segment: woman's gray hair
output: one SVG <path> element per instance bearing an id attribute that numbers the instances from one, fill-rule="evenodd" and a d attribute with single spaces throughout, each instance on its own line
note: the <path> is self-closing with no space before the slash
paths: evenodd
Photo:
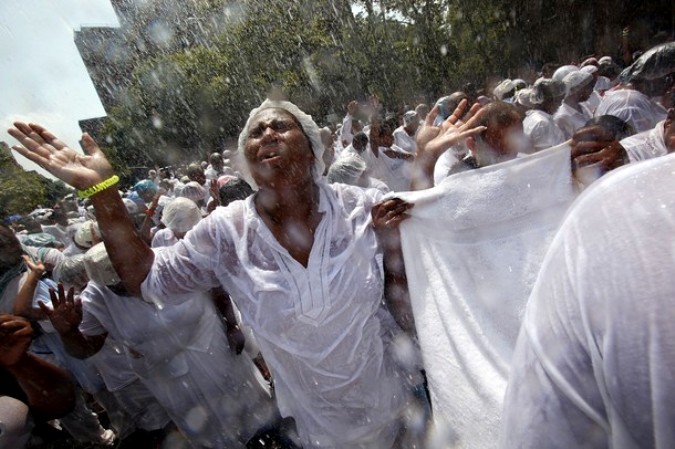
<path id="1" fill-rule="evenodd" d="M 278 101 L 267 99 L 259 107 L 252 110 L 246 123 L 239 136 L 238 143 L 238 150 L 236 156 L 239 158 L 238 165 L 242 167 L 246 167 L 244 155 L 245 148 L 251 126 L 255 115 L 261 111 L 267 109 L 282 109 L 288 112 L 296 118 L 306 136 L 308 137 L 310 146 L 314 156 L 314 165 L 313 176 L 315 180 L 320 180 L 325 169 L 325 165 L 323 161 L 324 146 L 320 136 L 319 128 L 310 115 L 303 112 L 293 103 L 286 101 Z"/>

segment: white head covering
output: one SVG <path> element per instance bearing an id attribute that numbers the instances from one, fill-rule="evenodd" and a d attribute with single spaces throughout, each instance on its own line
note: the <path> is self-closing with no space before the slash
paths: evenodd
<path id="1" fill-rule="evenodd" d="M 314 171 L 313 175 L 315 180 L 320 180 L 325 169 L 325 165 L 323 159 L 324 146 L 320 137 L 319 128 L 310 115 L 303 112 L 293 103 L 286 101 L 279 101 L 267 99 L 259 107 L 252 110 L 246 123 L 239 136 L 238 143 L 238 156 L 243 158 L 246 143 L 252 121 L 255 115 L 261 111 L 267 109 L 282 109 L 288 112 L 296 118 L 300 124 L 301 128 L 308 137 L 311 148 L 314 155 Z"/>
<path id="2" fill-rule="evenodd" d="M 195 202 L 195 203 L 199 201 L 204 200 L 206 193 L 205 188 L 195 181 L 190 181 L 182 188 L 180 193 L 176 196 L 186 198 Z"/>
<path id="3" fill-rule="evenodd" d="M 553 79 L 542 78 L 537 80 L 531 89 L 530 100 L 531 104 L 536 105 L 542 104 L 546 100 L 547 96 L 554 98 L 558 97 L 562 98 L 565 93 L 565 86 L 562 81 L 557 81 Z"/>
<path id="4" fill-rule="evenodd" d="M 590 84 L 593 80 L 593 75 L 582 70 L 578 70 L 570 73 L 562 80 L 565 85 L 566 91 L 566 96 L 569 96 L 575 93 L 580 89 Z"/>
<path id="5" fill-rule="evenodd" d="M 352 185 L 357 185 L 358 180 L 366 169 L 367 168 L 366 163 L 360 156 L 350 154 L 342 157 L 332 164 L 327 175 L 327 179 L 329 183 L 342 183 Z"/>
<path id="6" fill-rule="evenodd" d="M 572 65 L 564 65 L 557 69 L 552 76 L 552 79 L 562 82 L 565 77 L 566 76 L 571 73 L 579 70 L 578 66 Z"/>
<path id="7" fill-rule="evenodd" d="M 177 198 L 170 202 L 164 209 L 161 220 L 171 231 L 183 233 L 188 231 L 200 221 L 201 217 L 201 213 L 199 208 L 193 200 L 181 197 L 182 198 Z"/>
<path id="8" fill-rule="evenodd" d="M 604 56 L 599 59 L 598 60 L 598 64 L 609 64 L 613 63 L 613 60 L 611 56 Z"/>
<path id="9" fill-rule="evenodd" d="M 522 106 L 528 109 L 532 109 L 534 106 L 531 101 L 532 90 L 531 86 L 520 90 L 515 93 L 514 98 L 514 103 Z"/>
<path id="10" fill-rule="evenodd" d="M 597 66 L 593 65 L 586 65 L 580 69 L 580 71 L 585 72 L 592 74 L 596 73 L 599 70 Z"/>
<path id="11" fill-rule="evenodd" d="M 513 91 L 515 89 L 515 85 L 513 83 L 510 79 L 504 79 L 493 91 L 493 93 L 497 99 L 502 100 L 504 99 L 506 95 Z"/>
<path id="12" fill-rule="evenodd" d="M 77 230 L 74 236 L 74 240 L 77 245 L 83 248 L 91 248 L 93 245 L 94 237 L 97 237 L 100 241 L 100 231 L 98 225 L 95 221 L 90 220 L 81 224 Z"/>
<path id="13" fill-rule="evenodd" d="M 87 273 L 85 263 L 86 254 L 80 254 L 70 257 L 63 258 L 55 267 L 52 274 L 53 280 L 56 282 L 62 283 L 68 288 L 72 286 L 77 288 L 81 287 L 88 282 L 89 279 Z"/>
<path id="14" fill-rule="evenodd" d="M 123 198 L 123 202 L 126 208 L 129 215 L 134 215 L 138 213 L 138 207 L 134 201 L 128 198 Z"/>
<path id="15" fill-rule="evenodd" d="M 418 120 L 418 116 L 416 112 L 414 111 L 407 111 L 403 116 L 403 120 L 404 126 L 407 126 L 414 122 Z"/>
<path id="16" fill-rule="evenodd" d="M 90 280 L 102 285 L 113 285 L 118 284 L 121 280 L 114 269 L 111 261 L 110 260 L 103 242 L 102 242 L 95 245 L 85 253 L 84 263 L 87 274 Z"/>

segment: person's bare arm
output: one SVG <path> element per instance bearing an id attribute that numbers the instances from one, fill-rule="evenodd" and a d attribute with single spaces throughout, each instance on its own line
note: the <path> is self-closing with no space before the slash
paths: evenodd
<path id="1" fill-rule="evenodd" d="M 145 244 L 151 245 L 152 238 L 151 234 L 151 230 L 153 223 L 152 219 L 155 213 L 161 193 L 159 192 L 154 196 L 149 208 L 145 212 L 146 215 L 139 231 L 140 237 L 147 243 Z"/>
<path id="2" fill-rule="evenodd" d="M 446 119 L 440 127 L 432 125 L 439 112 L 438 106 L 434 107 L 427 116 L 424 123 L 417 136 L 417 153 L 415 159 L 411 184 L 411 190 L 424 190 L 434 186 L 433 175 L 435 166 L 438 159 L 444 152 L 467 137 L 477 134 L 485 130 L 485 126 L 474 126 L 483 114 L 479 104 L 474 104 L 471 108 L 468 115 L 469 119 L 464 123 L 457 125 L 459 118 L 463 116 L 468 104 L 467 100 L 462 100 L 451 116 Z"/>
<path id="3" fill-rule="evenodd" d="M 414 319 L 410 299 L 404 260 L 401 245 L 399 226 L 402 221 L 409 217 L 407 212 L 413 205 L 397 198 L 392 198 L 375 205 L 372 210 L 373 224 L 378 239 L 383 249 L 383 254 L 385 302 L 390 312 L 401 329 L 415 339 L 416 333 Z"/>
<path id="4" fill-rule="evenodd" d="M 73 381 L 66 371 L 34 355 L 27 352 L 31 342 L 32 329 L 29 322 L 21 317 L 10 315 L 0 315 L 0 365 L 14 377 L 26 395 L 31 412 L 43 419 L 54 419 L 66 415 L 74 408 L 75 400 L 75 390 Z"/>
<path id="5" fill-rule="evenodd" d="M 83 135 L 82 144 L 85 154 L 83 155 L 70 148 L 51 133 L 39 125 L 17 122 L 7 131 L 23 145 L 11 148 L 39 165 L 64 182 L 79 190 L 85 190 L 110 178 L 113 174 L 112 167 L 94 140 L 87 133 Z M 95 194 L 91 198 L 96 211 L 97 219 L 108 254 L 125 287 L 130 294 L 140 297 L 140 286 L 146 277 L 154 259 L 154 254 L 148 245 L 138 234 L 117 191 L 116 185 Z"/>
<path id="6" fill-rule="evenodd" d="M 14 302 L 13 313 L 15 315 L 23 317 L 29 320 L 40 320 L 45 318 L 44 314 L 38 309 L 33 309 L 33 299 L 38 283 L 45 271 L 44 265 L 39 261 L 33 262 L 30 257 L 24 255 L 23 259 L 29 270 L 25 281 L 19 290 Z"/>
<path id="7" fill-rule="evenodd" d="M 236 354 L 241 354 L 245 346 L 245 337 L 239 326 L 229 294 L 221 287 L 216 287 L 211 290 L 211 297 L 214 304 L 219 312 L 225 323 L 227 337 L 230 348 L 230 350 Z"/>

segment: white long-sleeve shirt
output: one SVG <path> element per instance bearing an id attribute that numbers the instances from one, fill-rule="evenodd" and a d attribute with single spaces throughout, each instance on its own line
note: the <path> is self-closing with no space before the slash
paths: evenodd
<path id="1" fill-rule="evenodd" d="M 257 213 L 253 197 L 215 210 L 173 247 L 157 251 L 154 264 L 142 287 L 144 298 L 163 302 L 170 292 L 183 293 L 222 285 L 231 295 L 242 315 L 242 321 L 253 329 L 263 356 L 274 374 L 278 405 L 283 416 L 294 416 L 304 447 L 339 448 L 365 447 L 363 441 L 370 441 L 373 447 L 390 447 L 398 429 L 397 420 L 406 398 L 404 385 L 382 340 L 381 305 L 383 293 L 383 273 L 376 257 L 379 251 L 370 216 L 372 205 L 382 197 L 382 192 L 339 184 L 329 185 L 321 182 L 319 210 L 323 217 L 315 232 L 313 245 L 306 268 L 293 258 L 277 241 Z"/>

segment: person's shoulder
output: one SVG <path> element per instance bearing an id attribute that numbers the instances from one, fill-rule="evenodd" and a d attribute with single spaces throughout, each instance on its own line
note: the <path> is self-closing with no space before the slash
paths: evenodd
<path id="1" fill-rule="evenodd" d="M 588 188 L 577 201 L 574 208 L 578 215 L 602 213 L 601 209 L 608 207 L 625 211 L 636 208 L 641 210 L 650 207 L 651 203 L 663 197 L 675 187 L 675 177 L 671 176 L 675 169 L 675 154 L 668 155 L 624 166 L 604 176 Z M 630 220 L 638 221 L 643 218 L 653 220 L 650 214 L 643 215 L 635 213 Z"/>

